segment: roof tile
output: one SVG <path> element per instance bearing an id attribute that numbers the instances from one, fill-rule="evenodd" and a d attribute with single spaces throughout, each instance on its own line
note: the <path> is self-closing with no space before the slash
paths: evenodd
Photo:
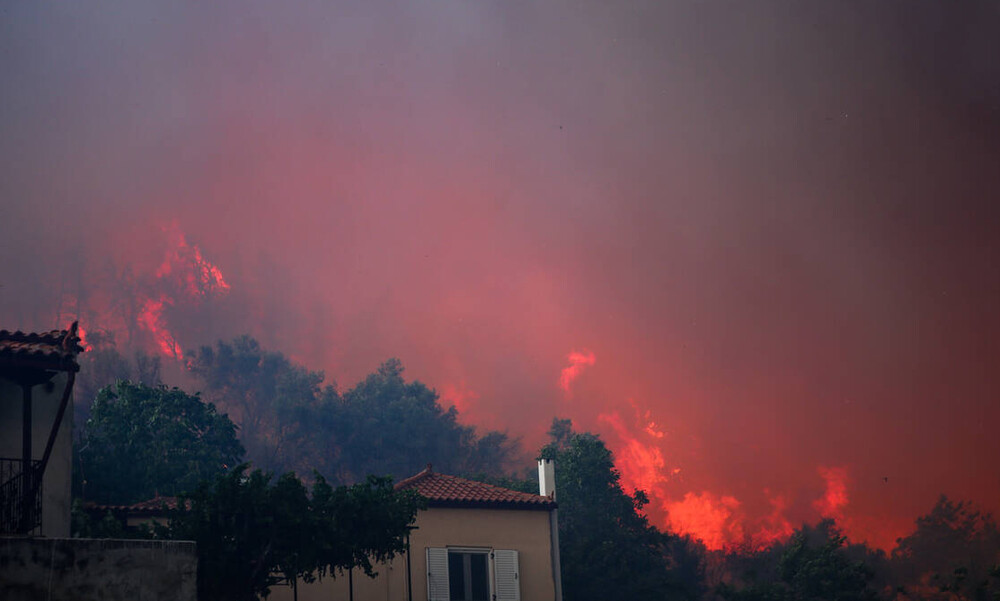
<path id="1" fill-rule="evenodd" d="M 556 504 L 552 498 L 518 491 L 454 476 L 435 473 L 429 464 L 427 469 L 396 484 L 396 490 L 414 490 L 427 499 L 430 507 L 480 507 L 546 509 L 554 508 Z"/>
<path id="2" fill-rule="evenodd" d="M 27 333 L 19 331 L 0 330 L 0 363 L 27 365 L 46 369 L 66 371 L 77 371 L 79 367 L 76 361 L 76 355 L 84 350 L 80 343 L 75 321 L 69 330 L 55 330 L 38 333 Z"/>

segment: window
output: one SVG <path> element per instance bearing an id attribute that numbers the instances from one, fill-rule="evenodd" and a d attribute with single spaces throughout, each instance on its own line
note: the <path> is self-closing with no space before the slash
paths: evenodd
<path id="1" fill-rule="evenodd" d="M 448 566 L 450 601 L 490 601 L 489 594 L 488 551 L 482 551 L 466 552 L 449 550 L 448 555 Z"/>
<path id="2" fill-rule="evenodd" d="M 518 552 L 513 550 L 493 550 L 485 548 L 447 547 L 447 548 L 427 548 L 428 601 L 520 601 Z"/>

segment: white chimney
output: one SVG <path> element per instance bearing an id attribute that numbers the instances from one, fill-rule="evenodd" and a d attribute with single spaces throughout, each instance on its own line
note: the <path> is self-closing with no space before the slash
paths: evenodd
<path id="1" fill-rule="evenodd" d="M 562 590 L 558 520 L 558 510 L 554 507 L 549 511 L 550 533 L 550 547 L 552 571 L 554 583 L 555 601 L 563 601 Z M 539 494 L 556 500 L 554 465 L 553 459 L 538 459 Z"/>
<path id="2" fill-rule="evenodd" d="M 539 490 L 540 496 L 550 496 L 555 500 L 555 486 L 554 463 L 552 459 L 538 459 Z"/>

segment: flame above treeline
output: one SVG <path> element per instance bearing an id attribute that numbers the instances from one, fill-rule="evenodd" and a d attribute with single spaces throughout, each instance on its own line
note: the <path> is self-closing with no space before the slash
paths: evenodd
<path id="1" fill-rule="evenodd" d="M 709 549 L 761 547 L 787 538 L 794 531 L 788 494 L 761 489 L 770 507 L 769 513 L 750 517 L 739 498 L 724 491 L 688 490 L 681 480 L 682 467 L 671 454 L 681 442 L 673 439 L 665 426 L 659 423 L 652 409 L 631 398 L 612 403 L 612 407 L 595 413 L 593 408 L 574 402 L 574 383 L 589 370 L 599 368 L 595 351 L 587 349 L 570 351 L 555 383 L 563 402 L 556 409 L 560 414 L 590 425 L 590 429 L 601 435 L 612 449 L 625 491 L 643 490 L 651 500 L 645 511 L 656 526 L 701 540 Z M 124 348 L 139 349 L 168 361 L 181 362 L 185 350 L 174 331 L 175 321 L 185 319 L 184 310 L 222 299 L 231 289 L 220 268 L 205 257 L 197 245 L 190 243 L 175 221 L 158 229 L 163 241 L 163 258 L 146 272 L 126 268 L 121 290 L 132 297 L 107 307 L 94 304 L 84 307 L 75 295 L 65 293 L 58 309 L 58 323 L 83 318 L 87 327 L 102 334 L 105 341 L 119 341 Z M 846 527 L 842 509 L 849 503 L 847 467 L 817 466 L 817 478 L 823 481 L 824 493 L 812 501 L 813 513 L 798 519 L 834 518 Z M 464 422 L 473 425 L 510 428 L 517 435 L 517 425 L 484 411 L 481 397 L 464 382 L 444 382 L 439 385 L 442 403 L 455 406 Z M 86 329 L 81 328 L 82 343 L 88 350 L 92 349 Z M 91 294 L 90 298 L 108 300 L 105 296 Z"/>
<path id="2" fill-rule="evenodd" d="M 473 424 L 510 429 L 529 450 L 541 445 L 553 416 L 572 418 L 578 430 L 599 432 L 615 452 L 625 486 L 649 489 L 654 522 L 701 536 L 713 548 L 748 538 L 772 539 L 823 515 L 837 516 L 852 537 L 886 547 L 943 493 L 997 510 L 1000 484 L 986 459 L 1000 456 L 1000 412 L 998 243 L 1000 95 L 994 3 L 908 2 L 904 12 L 888 3 L 742 3 L 736 11 L 706 3 L 411 3 L 405 8 L 372 1 L 283 4 L 245 0 L 238 9 L 215 3 L 160 3 L 136 0 L 107 11 L 82 3 L 11 3 L 0 22 L 0 172 L 0 326 L 44 330 L 79 318 L 89 345 L 112 335 L 120 348 L 158 354 L 170 362 L 199 346 L 246 333 L 343 385 L 354 383 L 393 355 Z"/>
<path id="3" fill-rule="evenodd" d="M 608 442 L 615 455 L 615 464 L 621 476 L 621 482 L 626 491 L 643 490 L 651 500 L 646 510 L 653 523 L 662 528 L 700 540 L 710 550 L 760 548 L 788 538 L 794 530 L 787 494 L 763 489 L 759 492 L 766 498 L 772 510 L 765 515 L 748 516 L 740 500 L 732 494 L 707 490 L 692 491 L 671 483 L 681 475 L 682 467 L 670 461 L 670 448 L 677 445 L 654 419 L 651 409 L 641 407 L 634 399 L 627 399 L 619 409 L 597 415 L 598 431 Z M 834 519 L 851 534 L 857 537 L 844 517 L 843 509 L 848 503 L 848 471 L 846 467 L 818 466 L 817 473 L 826 486 L 823 494 L 812 502 L 815 513 L 796 516 L 800 524 L 807 520 Z M 560 388 L 565 389 L 579 373 L 579 365 L 595 366 L 595 353 L 573 351 L 567 355 L 568 366 L 559 377 Z M 898 533 L 888 533 L 886 537 L 865 541 L 889 549 Z M 573 416 L 573 407 L 567 410 Z"/>
<path id="4" fill-rule="evenodd" d="M 184 351 L 171 327 L 170 314 L 179 309 L 195 307 L 225 295 L 230 289 L 219 268 L 204 258 L 199 247 L 190 243 L 175 221 L 160 228 L 165 250 L 162 259 L 156 267 L 147 272 L 137 272 L 132 264 L 113 275 L 114 287 L 121 296 L 113 298 L 96 290 L 86 290 L 91 303 L 84 307 L 77 292 L 63 292 L 57 312 L 56 326 L 71 320 L 80 320 L 85 326 L 80 327 L 81 343 L 87 351 L 93 348 L 87 333 L 96 330 L 116 344 L 174 360 L 182 360 Z M 96 287 L 109 286 L 111 281 L 95 281 Z"/>

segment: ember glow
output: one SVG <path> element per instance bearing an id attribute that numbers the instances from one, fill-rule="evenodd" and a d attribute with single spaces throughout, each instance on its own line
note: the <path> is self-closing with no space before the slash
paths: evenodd
<path id="1" fill-rule="evenodd" d="M 625 487 L 648 489 L 650 518 L 718 545 L 779 538 L 802 523 L 834 515 L 850 537 L 886 548 L 944 493 L 1000 512 L 1000 484 L 987 459 L 1000 456 L 1000 349 L 1000 236 L 1000 169 L 1000 64 L 995 59 L 1000 15 L 989 2 L 938 3 L 793 3 L 762 0 L 725 8 L 711 3 L 430 2 L 398 7 L 370 1 L 305 3 L 164 3 L 134 0 L 111 10 L 85 3 L 8 3 L 0 20 L 0 242 L 0 327 L 45 330 L 79 319 L 89 341 L 112 339 L 126 355 L 142 350 L 171 362 L 197 346 L 248 334 L 348 387 L 392 356 L 457 409 L 463 422 L 510 430 L 530 452 L 541 446 L 554 415 L 601 435 L 615 453 Z"/>

